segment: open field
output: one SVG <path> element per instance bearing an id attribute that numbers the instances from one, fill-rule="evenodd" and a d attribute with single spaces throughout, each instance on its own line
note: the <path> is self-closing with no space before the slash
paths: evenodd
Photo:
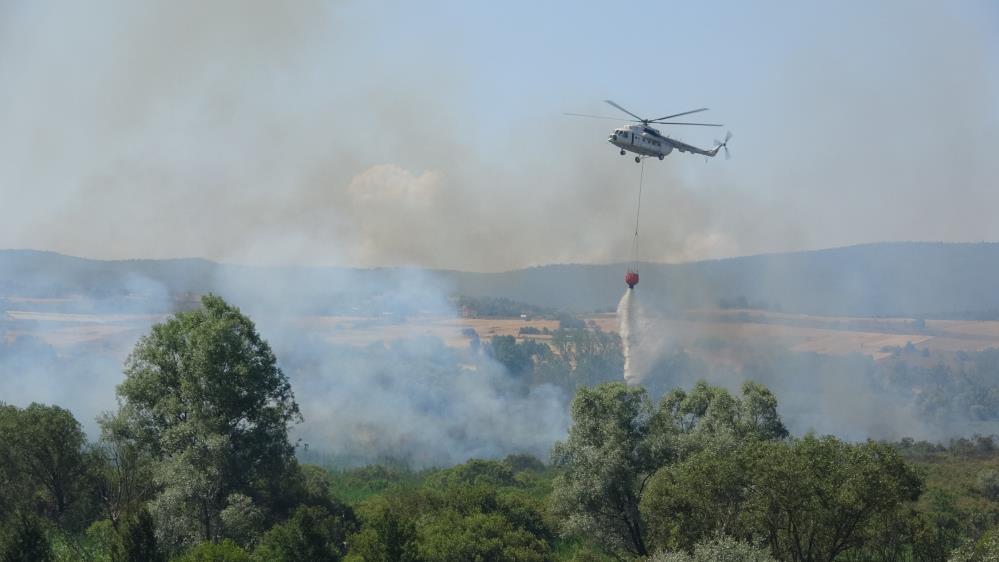
<path id="1" fill-rule="evenodd" d="M 890 356 L 892 348 L 912 345 L 930 352 L 976 351 L 999 346 L 999 321 L 916 320 L 899 318 L 860 318 L 795 315 L 761 311 L 704 309 L 691 311 L 676 317 L 649 318 L 645 325 L 660 338 L 679 346 L 704 346 L 714 340 L 732 343 L 777 345 L 791 350 L 836 355 L 859 353 L 879 359 Z M 548 334 L 522 336 L 519 331 L 527 326 L 549 333 L 558 328 L 558 321 L 541 319 L 465 318 L 438 316 L 417 316 L 401 317 L 383 316 L 305 316 L 290 320 L 290 328 L 311 332 L 333 344 L 363 346 L 379 342 L 418 337 L 436 337 L 453 347 L 467 346 L 474 336 L 486 340 L 496 335 L 527 337 L 544 341 L 551 338 Z M 31 335 L 58 349 L 81 345 L 97 345 L 108 351 L 118 350 L 125 354 L 133 341 L 163 316 L 133 315 L 69 314 L 8 310 L 0 316 L 0 341 L 10 342 Z M 605 331 L 617 331 L 617 320 L 614 314 L 597 314 L 583 318 L 591 325 Z"/>

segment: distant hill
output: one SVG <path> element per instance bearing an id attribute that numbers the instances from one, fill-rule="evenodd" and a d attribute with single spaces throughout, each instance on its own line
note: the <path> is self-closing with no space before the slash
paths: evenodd
<path id="1" fill-rule="evenodd" d="M 238 301 L 279 294 L 290 310 L 315 313 L 390 309 L 413 312 L 446 306 L 441 296 L 503 297 L 539 306 L 588 311 L 613 308 L 624 290 L 624 265 L 551 265 L 499 273 L 479 273 L 399 268 L 361 269 L 317 267 L 256 267 L 229 265 L 200 259 L 100 261 L 34 251 L 0 250 L 0 297 L 54 298 L 80 296 L 79 307 L 172 309 L 190 302 L 193 295 L 213 291 Z M 876 243 L 816 251 L 762 255 L 678 264 L 641 264 L 641 282 L 636 289 L 645 304 L 676 309 L 713 306 L 722 301 L 765 306 L 792 313 L 861 316 L 903 316 L 989 318 L 999 316 L 999 243 L 957 243 Z"/>

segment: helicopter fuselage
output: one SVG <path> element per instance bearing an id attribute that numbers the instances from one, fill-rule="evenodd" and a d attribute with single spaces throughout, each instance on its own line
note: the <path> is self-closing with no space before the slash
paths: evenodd
<path id="1" fill-rule="evenodd" d="M 647 126 L 636 125 L 623 128 L 619 128 L 612 132 L 608 139 L 610 143 L 625 151 L 629 151 L 642 156 L 653 156 L 661 159 L 672 152 L 674 145 L 669 138 L 664 136 L 657 130 Z"/>

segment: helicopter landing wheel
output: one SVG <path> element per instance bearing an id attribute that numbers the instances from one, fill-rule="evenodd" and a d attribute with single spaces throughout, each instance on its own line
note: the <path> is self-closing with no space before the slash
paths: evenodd
<path id="1" fill-rule="evenodd" d="M 620 155 L 624 156 L 625 154 L 625 150 L 623 149 L 620 150 Z"/>
<path id="2" fill-rule="evenodd" d="M 658 158 L 661 162 L 664 158 L 664 156 L 663 154 L 659 154 L 658 157 Z"/>
<path id="3" fill-rule="evenodd" d="M 635 162 L 638 163 L 640 163 L 640 159 L 641 160 L 639 156 L 636 156 L 635 158 Z"/>

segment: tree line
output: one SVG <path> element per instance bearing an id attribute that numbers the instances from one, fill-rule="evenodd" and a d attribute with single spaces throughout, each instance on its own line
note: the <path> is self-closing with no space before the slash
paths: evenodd
<path id="1" fill-rule="evenodd" d="M 573 374 L 570 430 L 545 463 L 527 455 L 471 460 L 453 467 L 412 472 L 404 467 L 376 466 L 348 470 L 300 463 L 289 430 L 302 419 L 290 382 L 249 318 L 217 296 L 206 296 L 200 308 L 176 314 L 141 338 L 126 361 L 124 381 L 117 387 L 119 409 L 100 418 L 100 438 L 90 443 L 71 413 L 57 405 L 0 406 L 0 560 L 201 561 L 325 560 L 435 562 L 465 561 L 642 560 L 652 561 L 751 560 L 761 561 L 988 560 L 999 554 L 999 520 L 989 511 L 955 507 L 956 498 L 929 485 L 933 475 L 910 457 L 944 454 L 940 449 L 912 441 L 852 443 L 824 435 L 791 436 L 778 412 L 777 398 L 763 385 L 747 381 L 737 394 L 703 382 L 653 398 L 647 390 L 604 380 L 598 373 L 618 367 L 605 361 L 621 343 L 611 334 L 576 328 L 559 330 L 550 349 L 495 338 L 488 349 L 518 376 L 536 377 L 557 367 Z M 999 472 L 985 470 L 975 484 L 985 502 L 999 500 Z M 986 464 L 999 460 L 982 437 L 969 442 Z"/>

